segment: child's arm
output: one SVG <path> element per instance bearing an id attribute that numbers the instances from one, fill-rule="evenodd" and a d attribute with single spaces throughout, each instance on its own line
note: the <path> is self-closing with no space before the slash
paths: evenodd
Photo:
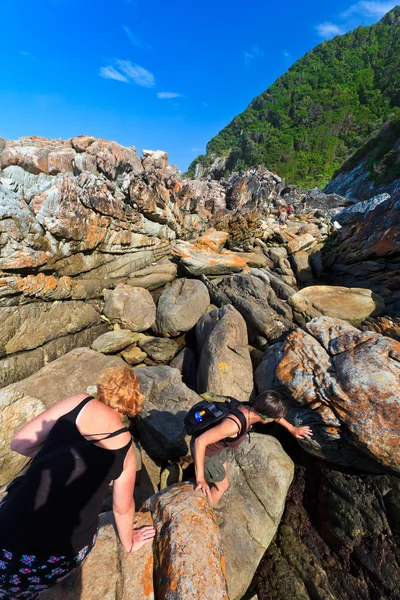
<path id="1" fill-rule="evenodd" d="M 308 439 L 312 437 L 312 429 L 308 426 L 300 427 L 296 427 L 283 418 L 275 419 L 275 421 L 287 429 L 295 438 L 300 439 Z"/>

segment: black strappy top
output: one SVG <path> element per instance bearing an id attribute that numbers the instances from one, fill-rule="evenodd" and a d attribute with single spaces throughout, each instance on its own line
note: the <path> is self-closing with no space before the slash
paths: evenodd
<path id="1" fill-rule="evenodd" d="M 0 510 L 0 547 L 18 553 L 45 555 L 55 554 L 70 557 L 75 556 L 82 548 L 90 543 L 97 529 L 101 507 L 111 481 L 119 477 L 122 471 L 125 457 L 132 442 L 121 448 L 112 450 L 95 445 L 99 440 L 86 440 L 79 431 L 76 425 L 77 416 L 84 406 L 93 399 L 90 395 L 71 411 L 58 419 L 51 430 L 43 446 L 32 462 L 26 474 Z M 104 434 L 106 439 L 127 431 L 123 428 L 111 434 Z"/>

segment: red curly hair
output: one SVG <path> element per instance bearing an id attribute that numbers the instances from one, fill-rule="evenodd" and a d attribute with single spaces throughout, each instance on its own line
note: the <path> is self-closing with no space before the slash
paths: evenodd
<path id="1" fill-rule="evenodd" d="M 140 383 L 133 369 L 126 366 L 114 366 L 105 370 L 102 374 L 97 384 L 97 399 L 106 405 L 116 409 L 121 413 L 132 417 L 136 415 L 140 412 L 144 398 L 140 390 Z"/>

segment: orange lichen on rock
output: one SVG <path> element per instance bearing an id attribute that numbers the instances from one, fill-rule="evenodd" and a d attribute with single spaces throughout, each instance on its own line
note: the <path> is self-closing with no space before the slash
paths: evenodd
<path id="1" fill-rule="evenodd" d="M 172 486 L 149 499 L 145 504 L 145 508 L 151 510 L 157 534 L 155 541 L 155 559 L 154 578 L 156 597 L 172 600 L 187 598 L 193 600 L 228 600 L 227 587 L 224 573 L 222 544 L 214 513 L 207 498 L 201 493 L 194 491 L 193 485 L 185 483 Z"/>

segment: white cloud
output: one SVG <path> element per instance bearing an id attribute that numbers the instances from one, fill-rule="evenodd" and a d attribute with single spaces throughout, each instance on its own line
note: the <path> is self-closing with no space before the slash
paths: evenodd
<path id="1" fill-rule="evenodd" d="M 28 57 L 32 56 L 32 54 L 30 52 L 22 50 L 20 50 L 20 54 L 23 56 Z"/>
<path id="2" fill-rule="evenodd" d="M 329 22 L 318 24 L 315 28 L 319 36 L 325 39 L 329 39 L 337 35 L 341 35 L 345 32 L 341 27 L 333 23 Z"/>
<path id="3" fill-rule="evenodd" d="M 185 97 L 181 94 L 176 92 L 158 92 L 157 95 L 158 98 L 163 99 L 180 98 Z"/>
<path id="4" fill-rule="evenodd" d="M 107 79 L 112 79 L 127 83 L 133 82 L 140 86 L 149 88 L 155 86 L 155 80 L 154 76 L 151 72 L 136 64 L 133 64 L 129 61 L 117 59 L 114 63 L 115 67 L 110 65 L 100 68 L 100 75 Z"/>
<path id="5" fill-rule="evenodd" d="M 283 54 L 285 58 L 290 58 L 291 56 L 291 55 L 287 50 L 283 50 Z"/>
<path id="6" fill-rule="evenodd" d="M 144 87 L 152 88 L 156 84 L 154 75 L 149 71 L 142 67 L 136 64 L 133 64 L 129 61 L 121 60 L 117 60 L 116 63 L 120 71 L 130 79 L 138 85 Z"/>
<path id="7" fill-rule="evenodd" d="M 350 6 L 348 10 L 342 13 L 342 18 L 347 18 L 350 16 L 357 15 L 365 17 L 380 19 L 388 12 L 397 5 L 397 1 L 360 1 Z"/>
<path id="8" fill-rule="evenodd" d="M 244 52 L 244 57 L 245 63 L 248 67 L 255 59 L 257 59 L 263 56 L 263 53 L 258 46 L 254 46 L 249 50 Z"/>
<path id="9" fill-rule="evenodd" d="M 100 73 L 101 77 L 108 79 L 111 79 L 119 81 L 128 83 L 128 79 L 114 68 L 115 67 L 109 66 L 107 66 L 100 69 Z"/>
<path id="10" fill-rule="evenodd" d="M 205 148 L 203 147 L 198 147 L 200 148 L 195 147 L 191 148 L 191 150 L 193 153 L 205 153 Z"/>
<path id="11" fill-rule="evenodd" d="M 140 47 L 142 44 L 141 40 L 126 26 L 123 26 L 123 29 L 127 35 L 129 39 L 133 46 Z"/>

